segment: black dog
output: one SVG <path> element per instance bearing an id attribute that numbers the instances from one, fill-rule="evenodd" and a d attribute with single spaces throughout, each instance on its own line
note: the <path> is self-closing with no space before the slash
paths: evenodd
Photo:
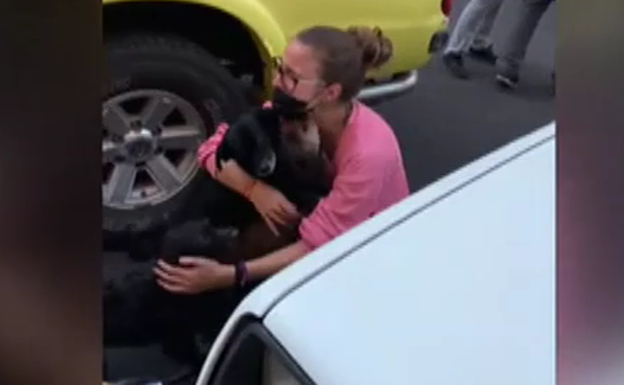
<path id="1" fill-rule="evenodd" d="M 260 180 L 277 189 L 290 201 L 295 205 L 300 213 L 305 216 L 312 212 L 319 200 L 329 192 L 331 183 L 319 153 L 312 153 L 301 151 L 300 145 L 283 134 L 281 127 L 283 119 L 275 109 L 257 108 L 243 116 L 229 128 L 216 152 L 216 167 L 221 171 L 223 162 L 233 159 L 244 170 L 255 179 Z M 189 221 L 199 221 L 209 217 L 212 224 L 218 227 L 234 227 L 242 231 L 261 219 L 251 202 L 213 179 L 203 168 L 200 172 L 200 183 L 185 209 L 177 218 L 171 218 L 168 223 L 148 234 L 140 236 L 131 243 L 130 258 L 138 261 L 151 259 L 158 254 L 161 245 L 157 240 L 164 239 L 168 231 Z M 304 125 L 299 121 L 287 121 L 292 125 Z"/>
<path id="2" fill-rule="evenodd" d="M 176 341 L 188 341 L 200 327 L 214 336 L 245 292 L 225 290 L 194 296 L 172 295 L 156 285 L 150 263 L 105 284 L 104 305 L 105 345 L 147 343 L 155 340 Z M 180 255 L 204 255 L 224 263 L 232 263 L 257 257 L 293 242 L 297 237 L 296 225 L 282 231 L 279 237 L 274 236 L 250 202 L 213 179 L 205 172 L 203 187 L 186 217 L 162 232 L 161 241 L 134 251 L 151 257 L 161 258 L 175 265 Z M 329 192 L 330 183 L 324 172 L 323 164 L 318 154 L 299 156 L 296 148 L 281 132 L 282 119 L 275 110 L 259 108 L 244 116 L 229 128 L 216 154 L 217 168 L 221 168 L 223 162 L 233 158 L 248 174 L 280 190 L 305 216 L 310 213 L 321 198 Z"/>
<path id="3" fill-rule="evenodd" d="M 255 179 L 259 179 L 272 186 L 284 194 L 299 210 L 303 215 L 307 215 L 314 209 L 320 198 L 329 192 L 329 185 L 325 183 L 319 156 L 308 157 L 294 156 L 295 146 L 288 143 L 281 129 L 282 119 L 275 110 L 260 108 L 253 113 L 242 117 L 238 124 L 230 127 L 216 153 L 217 168 L 221 170 L 222 162 L 233 159 Z M 231 194 L 229 200 L 233 207 L 245 206 L 247 201 L 237 194 Z M 245 212 L 245 218 L 252 218 L 256 212 Z M 251 207 L 247 204 L 246 209 Z"/>

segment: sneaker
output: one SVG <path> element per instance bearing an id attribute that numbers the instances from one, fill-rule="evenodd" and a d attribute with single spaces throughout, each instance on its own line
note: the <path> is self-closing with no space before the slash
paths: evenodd
<path id="1" fill-rule="evenodd" d="M 468 52 L 472 58 L 485 62 L 491 65 L 495 65 L 497 61 L 497 56 L 493 51 L 491 46 L 486 48 L 482 48 L 470 47 Z"/>
<path id="2" fill-rule="evenodd" d="M 516 88 L 519 80 L 519 76 L 510 74 L 498 73 L 500 74 L 497 74 L 495 79 L 497 84 L 501 87 L 508 90 L 511 90 Z"/>
<path id="3" fill-rule="evenodd" d="M 448 53 L 443 55 L 443 62 L 452 75 L 458 78 L 463 79 L 468 79 L 469 75 L 464 66 L 463 57 L 461 54 L 453 53 Z"/>

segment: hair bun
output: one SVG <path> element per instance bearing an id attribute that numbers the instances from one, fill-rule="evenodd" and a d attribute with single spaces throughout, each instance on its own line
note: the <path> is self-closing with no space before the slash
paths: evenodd
<path id="1" fill-rule="evenodd" d="M 389 60 L 393 53 L 393 46 L 391 40 L 384 36 L 380 28 L 377 27 L 373 28 L 362 26 L 356 26 L 347 28 L 347 32 L 353 36 L 362 50 L 362 63 L 366 70 L 379 68 Z"/>

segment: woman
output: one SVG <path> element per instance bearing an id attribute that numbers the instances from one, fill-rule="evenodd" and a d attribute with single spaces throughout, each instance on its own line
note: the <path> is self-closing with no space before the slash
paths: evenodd
<path id="1" fill-rule="evenodd" d="M 206 258 L 180 257 L 180 266 L 173 266 L 159 260 L 154 270 L 160 286 L 173 293 L 191 294 L 231 287 L 240 282 L 241 276 L 249 280 L 263 280 L 370 217 L 408 196 L 409 191 L 399 146 L 393 131 L 379 115 L 355 99 L 363 84 L 367 70 L 379 68 L 391 58 L 392 44 L 380 31 L 362 27 L 351 28 L 346 31 L 330 27 L 313 27 L 300 32 L 287 46 L 282 59 L 276 59 L 276 74 L 273 81 L 274 95 L 272 102 L 293 114 L 303 116 L 318 129 L 322 151 L 329 161 L 335 176 L 331 191 L 318 205 L 311 215 L 302 219 L 299 226 L 300 240 L 288 246 L 248 262 L 238 269 Z M 254 180 L 233 161 L 226 162 L 218 173 L 215 169 L 215 152 L 228 127 L 222 124 L 215 134 L 200 147 L 198 161 L 217 180 L 250 200 L 272 228 L 297 218 L 298 214 L 294 206 L 279 192 L 258 180 Z"/>

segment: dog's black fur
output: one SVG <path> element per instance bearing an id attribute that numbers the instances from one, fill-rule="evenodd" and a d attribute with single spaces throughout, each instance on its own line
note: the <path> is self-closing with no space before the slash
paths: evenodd
<path id="1" fill-rule="evenodd" d="M 244 292 L 226 290 L 191 296 L 176 295 L 166 292 L 155 283 L 151 263 L 145 265 L 105 284 L 104 303 L 104 345 L 147 343 L 154 340 L 177 341 L 186 340 L 201 328 L 209 334 L 217 332 Z M 204 186 L 198 191 L 199 195 L 183 218 L 170 222 L 170 227 L 161 229 L 161 240 L 135 248 L 135 258 L 159 258 L 176 265 L 179 255 L 195 255 L 211 257 L 222 263 L 232 263 L 257 257 L 293 242 L 297 237 L 296 227 L 284 228 L 280 237 L 273 236 L 253 205 L 244 198 L 213 179 L 204 171 Z M 324 173 L 321 158 L 301 159 L 293 156 L 282 134 L 280 115 L 274 109 L 259 108 L 243 116 L 229 128 L 216 153 L 217 168 L 221 168 L 223 162 L 232 159 L 253 177 L 263 181 L 280 191 L 305 215 L 310 213 L 321 198 L 329 192 L 330 184 Z"/>
<path id="2" fill-rule="evenodd" d="M 300 213 L 305 216 L 312 212 L 320 198 L 328 194 L 331 182 L 325 172 L 320 157 L 316 154 L 303 157 L 293 155 L 293 145 L 288 143 L 281 131 L 281 115 L 277 110 L 265 108 L 257 108 L 244 115 L 228 129 L 216 153 L 216 167 L 221 171 L 222 163 L 232 159 L 253 178 L 264 182 L 278 190 L 297 207 Z M 176 218 L 172 218 L 164 225 L 147 234 L 140 234 L 130 245 L 130 258 L 137 261 L 148 260 L 158 254 L 161 244 L 156 240 L 165 238 L 168 231 L 189 221 L 201 221 L 208 217 L 215 227 L 234 227 L 240 230 L 245 228 L 261 219 L 251 202 L 213 179 L 206 170 L 201 169 L 199 177 L 200 183 L 185 209 Z M 271 159 L 275 159 L 274 168 L 267 167 Z"/>
<path id="3" fill-rule="evenodd" d="M 329 186 L 323 182 L 322 168 L 318 167 L 320 162 L 304 165 L 300 163 L 305 160 L 293 158 L 280 129 L 280 117 L 274 110 L 261 108 L 252 115 L 243 116 L 239 124 L 234 126 L 226 133 L 223 143 L 217 150 L 217 168 L 221 169 L 221 162 L 233 159 L 254 178 L 262 180 L 284 194 L 290 201 L 294 203 L 302 214 L 307 215 L 313 210 L 320 198 L 329 192 Z M 238 194 L 231 194 L 231 204 L 235 207 L 248 202 Z M 255 210 L 246 212 L 245 218 L 251 218 L 256 214 Z M 271 158 L 275 160 L 273 169 L 269 166 Z M 248 156 L 242 155 L 252 149 Z"/>

